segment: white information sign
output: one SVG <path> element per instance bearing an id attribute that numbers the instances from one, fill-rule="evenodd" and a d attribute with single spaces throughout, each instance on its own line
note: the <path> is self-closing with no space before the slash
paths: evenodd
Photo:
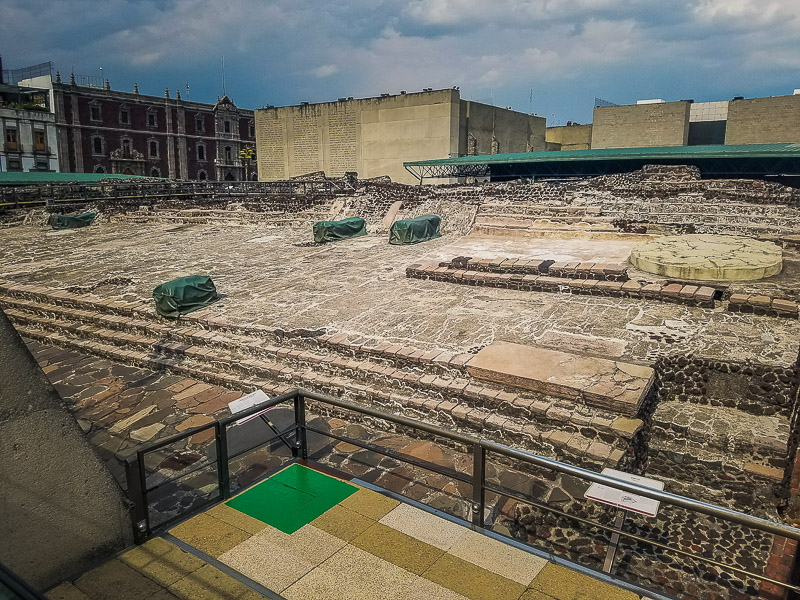
<path id="1" fill-rule="evenodd" d="M 655 517 L 659 509 L 660 502 L 656 500 L 617 489 L 601 484 L 593 483 L 585 493 L 586 498 L 651 517 Z M 664 482 L 608 468 L 604 468 L 601 474 L 653 489 L 664 490 Z"/>
<path id="2" fill-rule="evenodd" d="M 229 409 L 231 414 L 235 414 L 262 403 L 266 402 L 270 399 L 261 389 L 229 402 Z M 243 424 L 259 417 L 271 409 L 266 409 L 239 420 L 234 424 L 238 425 Z"/>

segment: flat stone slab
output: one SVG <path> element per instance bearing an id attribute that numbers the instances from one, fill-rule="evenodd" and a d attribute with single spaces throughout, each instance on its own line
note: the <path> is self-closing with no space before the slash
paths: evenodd
<path id="1" fill-rule="evenodd" d="M 629 416 L 635 415 L 653 382 L 654 372 L 652 368 L 618 361 L 579 355 L 530 346 L 496 341 L 477 353 L 466 365 L 468 372 L 474 377 L 578 401 Z"/>
<path id="2" fill-rule="evenodd" d="M 641 244 L 632 250 L 630 258 L 631 263 L 639 269 L 646 272 L 683 279 L 711 281 L 734 281 L 755 280 L 778 274 L 782 268 L 782 249 L 773 243 L 740 236 L 710 235 L 698 234 L 694 235 L 670 236 Z"/>

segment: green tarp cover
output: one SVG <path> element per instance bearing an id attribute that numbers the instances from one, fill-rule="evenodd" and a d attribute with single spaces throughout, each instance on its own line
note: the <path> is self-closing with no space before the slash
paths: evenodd
<path id="1" fill-rule="evenodd" d="M 389 241 L 390 244 L 413 244 L 440 237 L 440 217 L 436 215 L 423 215 L 413 219 L 398 220 L 391 226 Z"/>
<path id="2" fill-rule="evenodd" d="M 337 221 L 319 221 L 313 225 L 313 234 L 315 243 L 322 243 L 335 241 L 362 236 L 366 234 L 365 220 L 358 217 L 352 217 Z"/>
<path id="3" fill-rule="evenodd" d="M 96 213 L 89 212 L 74 215 L 64 214 L 51 214 L 50 216 L 49 223 L 53 229 L 72 228 L 84 227 L 90 225 L 96 217 Z"/>
<path id="4" fill-rule="evenodd" d="M 161 284 L 154 289 L 153 294 L 158 314 L 166 317 L 175 318 L 206 306 L 218 299 L 215 286 L 210 277 L 201 275 L 191 275 Z"/>

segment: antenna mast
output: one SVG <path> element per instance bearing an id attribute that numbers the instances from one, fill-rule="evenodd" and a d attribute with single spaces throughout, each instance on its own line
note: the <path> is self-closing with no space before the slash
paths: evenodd
<path id="1" fill-rule="evenodd" d="M 225 83 L 224 60 L 224 55 L 222 55 L 222 80 L 223 96 L 227 95 L 226 94 Z"/>

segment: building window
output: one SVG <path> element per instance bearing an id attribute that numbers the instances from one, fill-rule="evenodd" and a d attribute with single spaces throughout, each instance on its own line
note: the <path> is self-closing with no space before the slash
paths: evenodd
<path id="1" fill-rule="evenodd" d="M 155 127 L 157 126 L 157 122 L 156 115 L 154 112 L 148 112 L 147 119 L 148 117 L 148 126 L 151 127 Z"/>
<path id="2" fill-rule="evenodd" d="M 153 166 L 150 173 L 151 177 L 160 177 L 160 171 L 158 168 L 154 167 Z"/>
<path id="3" fill-rule="evenodd" d="M 230 133 L 231 131 L 231 126 L 230 121 L 224 121 L 224 132 L 226 133 Z"/>
<path id="4" fill-rule="evenodd" d="M 232 162 L 232 150 L 230 146 L 226 146 L 224 150 L 224 152 L 225 162 L 229 164 Z"/>
<path id="5" fill-rule="evenodd" d="M 148 145 L 149 147 L 149 154 L 151 158 L 157 158 L 159 154 L 158 153 L 158 145 L 157 141 L 153 140 L 151 140 Z"/>
<path id="6" fill-rule="evenodd" d="M 126 139 L 122 139 L 122 153 L 124 158 L 130 158 L 132 154 L 131 152 L 132 144 L 130 139 L 124 138 Z"/>
<path id="7" fill-rule="evenodd" d="M 203 144 L 198 144 L 197 147 L 197 157 L 198 161 L 204 161 L 206 160 L 206 156 L 205 147 Z"/>
<path id="8" fill-rule="evenodd" d="M 198 178 L 200 181 L 204 181 L 207 179 L 207 175 L 205 171 L 204 170 L 200 170 L 199 172 L 198 170 Z"/>
<path id="9" fill-rule="evenodd" d="M 94 172 L 97 173 L 105 173 L 106 171 L 104 167 L 99 165 L 95 167 Z"/>
<path id="10" fill-rule="evenodd" d="M 45 151 L 46 147 L 45 136 L 45 132 L 37 130 L 34 133 L 34 142 L 35 150 L 40 151 Z"/>
<path id="11" fill-rule="evenodd" d="M 249 134 L 251 138 L 254 138 L 255 136 L 255 127 L 253 123 L 249 123 Z"/>
<path id="12" fill-rule="evenodd" d="M 8 128 L 7 127 L 5 136 L 6 150 L 19 150 L 18 135 L 17 130 Z"/>
<path id="13" fill-rule="evenodd" d="M 196 118 L 196 131 L 201 132 L 205 131 L 204 130 L 204 119 L 200 118 Z"/>
<path id="14" fill-rule="evenodd" d="M 99 155 L 103 155 L 103 140 L 101 136 L 96 136 L 92 138 L 93 150 L 93 154 Z"/>
<path id="15" fill-rule="evenodd" d="M 120 110 L 120 123 L 124 125 L 130 124 L 130 111 L 127 106 L 123 106 Z"/>
<path id="16" fill-rule="evenodd" d="M 97 103 L 92 103 L 90 106 L 90 115 L 92 121 L 101 121 L 101 106 Z"/>
<path id="17" fill-rule="evenodd" d="M 22 171 L 21 160 L 17 158 L 8 158 L 8 163 L 7 161 L 9 171 Z"/>
<path id="18" fill-rule="evenodd" d="M 37 160 L 36 162 L 35 169 L 39 171 L 49 171 L 49 166 L 47 161 L 43 160 Z"/>

